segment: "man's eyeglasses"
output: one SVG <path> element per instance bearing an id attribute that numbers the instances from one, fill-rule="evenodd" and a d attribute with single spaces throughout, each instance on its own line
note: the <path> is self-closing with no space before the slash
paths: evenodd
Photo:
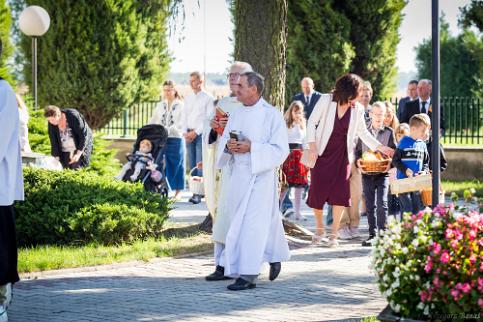
<path id="1" fill-rule="evenodd" d="M 228 74 L 227 75 L 227 79 L 228 79 L 232 78 L 230 77 L 237 78 L 240 76 L 240 73 L 230 73 Z"/>

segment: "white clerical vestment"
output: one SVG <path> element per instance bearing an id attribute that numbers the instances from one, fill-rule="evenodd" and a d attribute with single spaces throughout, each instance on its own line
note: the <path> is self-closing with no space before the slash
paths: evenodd
<path id="1" fill-rule="evenodd" d="M 233 212 L 227 203 L 226 192 L 226 188 L 231 172 L 231 168 L 227 167 L 220 170 L 216 168 L 215 160 L 219 138 L 215 142 L 209 143 L 209 135 L 211 131 L 210 122 L 214 115 L 213 113 L 205 123 L 203 134 L 203 146 L 202 150 L 203 156 L 203 175 L 205 194 L 205 198 L 208 209 L 214 220 L 212 238 L 214 242 L 225 244 L 225 239 L 230 225 Z M 234 110 L 243 106 L 235 97 L 224 97 L 218 102 L 218 106 L 225 112 L 231 115 Z"/>
<path id="2" fill-rule="evenodd" d="M 233 217 L 226 238 L 225 248 L 221 257 L 221 264 L 225 269 L 225 275 L 234 277 L 240 275 L 258 275 L 263 262 L 279 262 L 288 260 L 290 256 L 279 209 L 278 182 L 276 168 L 281 165 L 289 154 L 289 150 L 286 125 L 281 113 L 262 98 L 258 102 L 252 106 L 244 106 L 232 112 L 227 125 L 218 145 L 217 160 L 217 168 L 231 168 L 231 175 L 226 189 L 227 197 L 227 203 L 233 212 Z M 225 148 L 231 130 L 240 131 L 243 137 L 248 138 L 251 142 L 251 152 L 240 154 L 236 153 L 232 154 Z"/>
<path id="3" fill-rule="evenodd" d="M 0 206 L 9 206 L 13 204 L 15 200 L 24 200 L 24 188 L 20 147 L 19 134 L 19 111 L 16 98 L 15 93 L 9 84 L 4 80 L 0 78 L 0 127 L 1 131 L 0 138 Z"/>

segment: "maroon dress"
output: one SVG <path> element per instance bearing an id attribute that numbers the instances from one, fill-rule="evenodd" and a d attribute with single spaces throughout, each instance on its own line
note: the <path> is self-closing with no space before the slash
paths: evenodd
<path id="1" fill-rule="evenodd" d="M 349 183 L 350 173 L 350 166 L 347 151 L 347 136 L 350 120 L 352 108 L 349 108 L 341 119 L 338 119 L 337 108 L 334 123 L 334 127 L 326 147 L 322 155 L 318 157 L 314 167 L 311 171 L 311 182 L 307 202 L 308 206 L 315 209 L 322 209 L 326 202 L 330 205 L 350 207 L 350 187 Z"/>

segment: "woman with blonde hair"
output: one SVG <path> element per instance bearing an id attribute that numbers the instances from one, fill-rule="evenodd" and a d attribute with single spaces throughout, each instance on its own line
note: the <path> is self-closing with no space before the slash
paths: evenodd
<path id="1" fill-rule="evenodd" d="M 166 80 L 163 84 L 163 99 L 157 104 L 149 124 L 159 124 L 166 128 L 168 132 L 168 137 L 165 150 L 166 170 L 166 176 L 171 189 L 175 191 L 173 198 L 178 201 L 181 196 L 180 194 L 185 186 L 185 141 L 183 135 L 183 127 L 184 105 L 180 98 L 179 94 L 174 82 L 170 80 Z"/>
<path id="2" fill-rule="evenodd" d="M 300 101 L 293 101 L 284 115 L 287 127 L 290 153 L 282 166 L 282 170 L 287 179 L 288 187 L 281 192 L 280 201 L 284 200 L 289 188 L 294 188 L 294 208 L 295 218 L 297 221 L 303 219 L 300 213 L 300 209 L 303 190 L 308 186 L 308 168 L 301 163 L 301 161 L 303 146 L 305 138 L 306 122 L 304 114 L 304 104 Z"/>
<path id="3" fill-rule="evenodd" d="M 390 127 L 395 132 L 399 125 L 399 121 L 395 113 L 394 105 L 389 101 L 385 101 L 386 111 L 385 117 L 384 120 L 384 126 Z"/>

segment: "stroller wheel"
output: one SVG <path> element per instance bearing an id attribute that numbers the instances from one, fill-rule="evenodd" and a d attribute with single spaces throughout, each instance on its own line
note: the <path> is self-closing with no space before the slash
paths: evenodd
<path id="1" fill-rule="evenodd" d="M 160 189 L 160 193 L 161 197 L 163 197 L 167 198 L 168 196 L 168 188 L 165 186 Z"/>

